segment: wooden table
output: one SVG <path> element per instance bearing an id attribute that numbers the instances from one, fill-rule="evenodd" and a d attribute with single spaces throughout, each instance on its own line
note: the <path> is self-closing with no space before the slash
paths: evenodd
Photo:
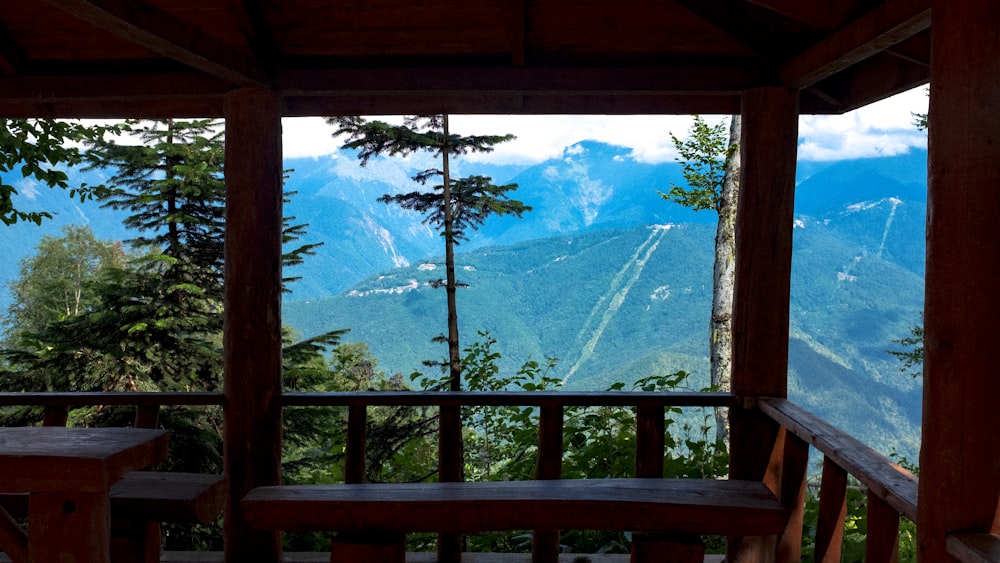
<path id="1" fill-rule="evenodd" d="M 125 428 L 0 427 L 0 493 L 29 493 L 28 535 L 4 511 L 0 516 L 0 545 L 15 562 L 38 563 L 64 562 L 69 563 L 108 562 L 110 558 L 110 487 L 127 472 L 152 466 L 166 457 L 167 431 Z"/>

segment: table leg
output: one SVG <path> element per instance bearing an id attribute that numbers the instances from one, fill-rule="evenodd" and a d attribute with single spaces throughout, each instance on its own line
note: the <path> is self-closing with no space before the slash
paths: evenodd
<path id="1" fill-rule="evenodd" d="M 64 492 L 33 493 L 29 498 L 28 538 L 30 563 L 49 563 L 53 562 L 68 563 L 106 563 L 110 561 L 110 499 L 107 491 L 94 493 Z"/>

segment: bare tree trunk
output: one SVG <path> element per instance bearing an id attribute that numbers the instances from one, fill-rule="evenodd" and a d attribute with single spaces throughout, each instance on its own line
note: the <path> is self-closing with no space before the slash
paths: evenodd
<path id="1" fill-rule="evenodd" d="M 713 284 L 713 300 L 710 326 L 711 344 L 711 384 L 720 391 L 731 391 L 732 313 L 735 266 L 735 223 L 739 191 L 740 157 L 739 153 L 741 120 L 739 115 L 733 115 L 731 119 L 728 149 L 730 153 L 727 161 L 718 210 L 719 219 L 716 233 Z M 725 408 L 719 407 L 715 413 L 718 439 L 728 440 L 728 418 Z"/>

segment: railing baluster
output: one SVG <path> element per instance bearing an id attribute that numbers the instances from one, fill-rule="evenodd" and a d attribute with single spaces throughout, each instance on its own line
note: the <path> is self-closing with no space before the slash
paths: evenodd
<path id="1" fill-rule="evenodd" d="M 848 473 L 829 458 L 825 456 L 824 461 L 820 493 L 818 518 L 815 541 L 815 561 L 822 563 L 837 563 L 841 560 L 841 556 L 844 527 L 847 509 L 846 498 L 848 478 Z"/>
<path id="2" fill-rule="evenodd" d="M 536 480 L 550 480 L 561 479 L 562 473 L 563 441 L 563 404 L 547 404 L 540 407 L 539 424 L 539 435 L 536 472 Z M 558 563 L 560 537 L 558 529 L 534 530 L 532 553 L 532 563 Z"/>
<path id="3" fill-rule="evenodd" d="M 797 563 L 801 561 L 801 547 L 803 531 L 806 479 L 808 462 L 809 444 L 783 428 L 781 432 L 784 436 L 783 461 L 781 472 L 780 501 L 790 510 L 789 519 L 784 532 L 778 538 L 776 562 Z"/>
<path id="4" fill-rule="evenodd" d="M 663 476 L 664 466 L 665 430 L 664 407 L 660 405 L 651 406 L 647 405 L 639 405 L 637 409 L 636 434 L 636 477 L 650 478 Z"/>
<path id="5" fill-rule="evenodd" d="M 153 429 L 157 428 L 160 409 L 160 405 L 137 405 L 135 415 L 134 425 L 136 428 Z"/>
<path id="6" fill-rule="evenodd" d="M 457 482 L 463 480 L 463 467 L 461 415 L 461 407 L 457 405 L 442 405 L 439 409 L 439 460 L 438 477 L 440 482 Z M 462 543 L 461 536 L 457 534 L 438 534 L 438 559 L 440 563 L 457 563 L 461 561 Z"/>
<path id="7" fill-rule="evenodd" d="M 363 404 L 351 404 L 348 409 L 348 415 L 347 438 L 345 454 L 345 483 L 361 483 L 365 482 L 366 464 L 366 441 L 367 419 L 367 406 Z"/>
<path id="8" fill-rule="evenodd" d="M 898 558 L 899 513 L 882 500 L 869 489 L 867 496 L 867 523 L 866 552 L 865 559 L 866 563 L 895 563 Z"/>
<path id="9" fill-rule="evenodd" d="M 43 412 L 43 426 L 66 426 L 68 418 L 69 408 L 65 405 L 45 405 Z"/>

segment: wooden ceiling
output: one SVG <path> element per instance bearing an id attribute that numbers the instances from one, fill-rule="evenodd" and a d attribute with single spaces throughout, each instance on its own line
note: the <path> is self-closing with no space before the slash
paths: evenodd
<path id="1" fill-rule="evenodd" d="M 283 93 L 287 116 L 344 114 L 447 113 L 549 114 L 730 113 L 738 111 L 740 91 L 765 85 L 802 88 L 802 113 L 840 113 L 927 82 L 929 71 L 930 0 L 6 0 L 0 3 L 0 116 L 112 117 L 221 116 L 224 92 L 241 87 L 268 87 Z"/>

